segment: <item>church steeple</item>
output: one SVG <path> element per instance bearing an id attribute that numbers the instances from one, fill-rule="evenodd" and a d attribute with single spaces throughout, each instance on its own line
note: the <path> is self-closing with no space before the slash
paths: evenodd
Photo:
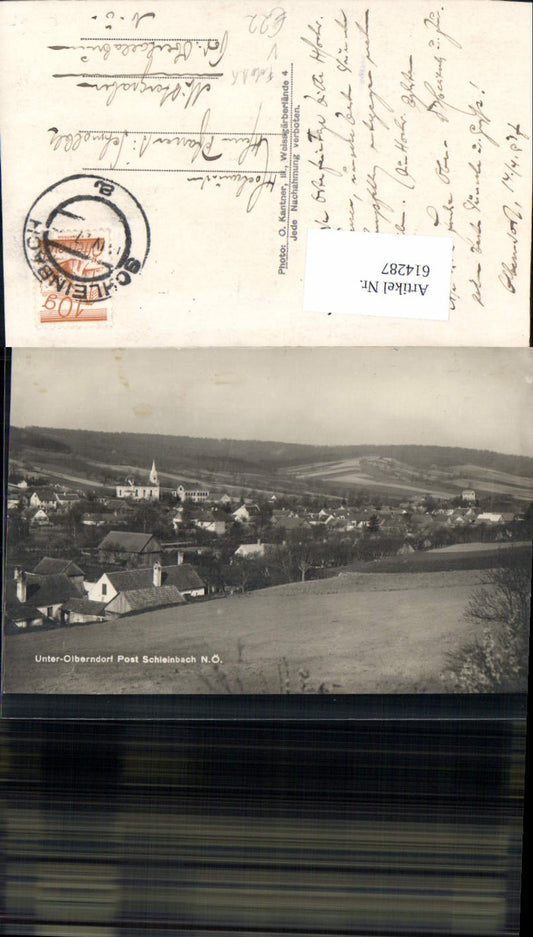
<path id="1" fill-rule="evenodd" d="M 155 460 L 153 460 L 152 466 L 149 477 L 150 484 L 155 486 L 159 485 L 158 473 L 156 467 Z"/>

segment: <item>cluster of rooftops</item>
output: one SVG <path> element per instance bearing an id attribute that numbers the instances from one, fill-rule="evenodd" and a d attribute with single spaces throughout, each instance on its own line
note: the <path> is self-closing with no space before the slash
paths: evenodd
<path id="1" fill-rule="evenodd" d="M 203 596 L 206 592 L 205 584 L 194 567 L 182 562 L 184 556 L 178 552 L 178 563 L 162 566 L 158 553 L 151 548 L 158 546 L 151 534 L 138 534 L 117 531 L 118 539 L 113 540 L 111 532 L 105 540 L 110 548 L 124 547 L 124 539 L 131 554 L 135 551 L 140 565 L 126 569 L 105 569 L 98 575 L 90 575 L 73 560 L 44 556 L 30 572 L 18 566 L 14 568 L 12 576 L 6 581 L 5 596 L 5 623 L 17 630 L 46 624 L 53 625 L 112 620 L 123 615 L 183 604 L 189 599 Z M 143 565 L 143 547 L 150 548 L 146 554 L 146 565 Z"/>

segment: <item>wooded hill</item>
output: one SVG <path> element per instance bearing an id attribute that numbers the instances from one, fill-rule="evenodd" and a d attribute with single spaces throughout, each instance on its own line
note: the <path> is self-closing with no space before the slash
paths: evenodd
<path id="1" fill-rule="evenodd" d="M 394 459 L 423 470 L 434 466 L 440 468 L 469 464 L 527 477 L 533 477 L 533 458 L 484 450 L 450 447 L 411 445 L 359 445 L 319 446 L 270 441 L 221 439 L 153 434 L 119 433 L 81 430 L 11 426 L 10 432 L 10 453 L 16 458 L 39 452 L 126 465 L 150 465 L 153 458 L 161 471 L 173 472 L 183 470 L 217 472 L 273 472 L 311 462 L 327 462 L 359 457 L 374 456 Z"/>

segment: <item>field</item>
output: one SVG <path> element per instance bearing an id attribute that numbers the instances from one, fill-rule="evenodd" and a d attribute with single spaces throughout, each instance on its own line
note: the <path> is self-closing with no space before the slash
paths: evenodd
<path id="1" fill-rule="evenodd" d="M 291 584 L 243 595 L 127 617 L 117 621 L 7 636 L 4 656 L 6 693 L 94 693 L 129 694 L 160 693 L 174 694 L 315 692 L 348 693 L 442 692 L 440 677 L 447 653 L 472 636 L 472 628 L 462 618 L 471 591 L 487 576 L 483 570 L 465 569 L 456 571 L 381 573 L 344 572 L 332 579 Z M 115 655 L 110 663 L 36 662 L 35 655 Z M 172 664 L 142 662 L 142 655 L 183 657 L 196 659 Z M 140 658 L 138 662 L 118 662 L 118 655 Z"/>
<path id="2" fill-rule="evenodd" d="M 416 552 L 411 554 L 387 556 L 369 563 L 355 561 L 346 568 L 352 571 L 376 573 L 443 572 L 490 569 L 500 566 L 501 551 L 512 551 L 515 562 L 531 564 L 532 548 L 531 542 L 520 542 L 487 543 L 476 542 L 455 544 L 449 547 Z"/>
<path id="3" fill-rule="evenodd" d="M 533 482 L 531 477 L 520 476 L 472 464 L 466 464 L 440 469 L 435 467 L 419 469 L 394 459 L 385 459 L 377 457 L 366 457 L 300 465 L 287 469 L 287 474 L 294 478 L 363 487 L 373 489 L 384 494 L 396 495 L 429 494 L 436 498 L 449 498 L 457 496 L 463 488 L 473 488 L 480 494 L 497 494 L 529 501 L 533 500 Z"/>

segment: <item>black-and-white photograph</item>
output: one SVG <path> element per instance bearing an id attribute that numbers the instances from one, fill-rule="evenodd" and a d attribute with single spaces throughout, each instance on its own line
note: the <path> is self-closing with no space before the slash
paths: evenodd
<path id="1" fill-rule="evenodd" d="M 13 350 L 9 444 L 3 690 L 5 694 L 459 694 L 523 692 L 527 687 L 533 510 L 533 353 L 528 349 L 379 348 L 19 349 Z"/>

